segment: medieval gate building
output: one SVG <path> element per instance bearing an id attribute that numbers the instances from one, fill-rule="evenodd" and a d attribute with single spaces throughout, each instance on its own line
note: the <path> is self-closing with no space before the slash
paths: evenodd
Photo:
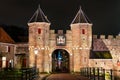
<path id="1" fill-rule="evenodd" d="M 59 30 L 56 32 L 55 30 L 51 30 L 50 27 L 51 23 L 50 22 L 39 7 L 28 23 L 29 29 L 29 36 L 25 37 L 30 39 L 29 40 L 28 42 L 21 42 L 19 43 L 12 37 L 9 34 L 4 28 L 0 28 L 0 68 L 10 67 L 21 68 L 35 67 L 39 68 L 40 73 L 41 72 L 79 72 L 80 68 L 87 67 L 100 67 L 104 69 L 107 69 L 120 70 L 120 34 L 116 35 L 92 35 L 92 25 L 81 9 L 80 8 L 78 12 L 70 25 L 70 30 L 66 30 L 66 33 L 63 32 L 63 30 Z M 120 73 L 116 72 L 118 76 Z M 24 40 L 23 36 L 21 39 Z"/>
<path id="2" fill-rule="evenodd" d="M 92 37 L 92 24 L 88 22 L 88 20 L 85 16 L 82 10 L 80 9 L 70 25 L 70 30 L 67 30 L 66 33 L 63 33 L 63 30 L 58 30 L 56 34 L 55 31 L 56 30 L 50 30 L 50 22 L 39 7 L 33 16 L 30 20 L 28 24 L 29 28 L 29 66 L 32 67 L 38 67 L 40 72 L 69 72 L 73 71 L 75 72 L 79 72 L 81 67 L 85 67 L 89 65 L 89 54 L 91 49 Z M 37 53 L 37 54 L 34 53 L 38 52 Z"/>

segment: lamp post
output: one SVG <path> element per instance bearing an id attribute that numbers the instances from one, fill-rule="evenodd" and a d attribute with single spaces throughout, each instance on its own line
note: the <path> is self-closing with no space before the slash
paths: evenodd
<path id="1" fill-rule="evenodd" d="M 37 59 L 38 49 L 36 48 L 34 49 L 35 59 L 35 68 L 37 68 Z"/>

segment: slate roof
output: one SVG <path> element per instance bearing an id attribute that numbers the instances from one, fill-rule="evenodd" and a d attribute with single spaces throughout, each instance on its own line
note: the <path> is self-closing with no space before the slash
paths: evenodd
<path id="1" fill-rule="evenodd" d="M 90 53 L 90 59 L 112 59 L 112 56 L 106 44 L 105 43 L 102 39 L 93 39 L 92 42 L 92 49 Z"/>
<path id="2" fill-rule="evenodd" d="M 78 23 L 91 23 L 91 22 L 85 14 L 81 8 L 82 7 L 80 7 L 76 15 L 71 24 Z"/>
<path id="3" fill-rule="evenodd" d="M 47 15 L 46 17 L 45 15 L 41 8 L 40 9 L 40 5 L 39 5 L 37 10 L 35 12 L 31 18 L 28 22 L 28 23 L 35 22 L 45 22 L 49 23 L 51 22 L 47 19 Z"/>

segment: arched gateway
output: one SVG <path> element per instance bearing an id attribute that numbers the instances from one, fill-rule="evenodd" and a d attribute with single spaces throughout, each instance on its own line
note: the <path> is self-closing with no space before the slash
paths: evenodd
<path id="1" fill-rule="evenodd" d="M 71 72 L 71 71 L 75 72 L 79 72 L 81 67 L 84 67 L 89 66 L 89 55 L 91 47 L 92 37 L 92 24 L 89 24 L 82 10 L 80 9 L 72 22 L 70 26 L 71 29 L 70 30 L 66 30 L 66 33 L 63 32 L 63 30 L 58 30 L 57 34 L 56 32 L 55 34 L 55 30 L 50 30 L 50 23 L 49 21 L 40 8 L 40 6 L 30 20 L 28 24 L 29 28 L 29 67 L 35 67 L 39 68 L 39 71 L 42 72 Z M 37 53 L 37 54 L 34 53 L 38 52 Z M 36 21 L 33 21 L 34 20 Z"/>
<path id="2" fill-rule="evenodd" d="M 52 54 L 52 72 L 69 72 L 70 70 L 69 71 L 70 67 L 70 63 L 69 65 L 70 61 L 69 63 L 70 59 L 69 61 L 70 57 L 69 54 L 66 50 L 62 49 L 56 49 Z"/>

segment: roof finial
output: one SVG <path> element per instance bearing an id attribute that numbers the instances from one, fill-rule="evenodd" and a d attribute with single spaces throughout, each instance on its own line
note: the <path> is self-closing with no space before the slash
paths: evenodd
<path id="1" fill-rule="evenodd" d="M 40 4 L 39 3 L 38 8 L 40 8 Z"/>
<path id="2" fill-rule="evenodd" d="M 81 10 L 82 9 L 80 5 L 80 9 L 78 10 Z"/>
<path id="3" fill-rule="evenodd" d="M 39 3 L 38 8 L 39 11 L 41 8 Z"/>

